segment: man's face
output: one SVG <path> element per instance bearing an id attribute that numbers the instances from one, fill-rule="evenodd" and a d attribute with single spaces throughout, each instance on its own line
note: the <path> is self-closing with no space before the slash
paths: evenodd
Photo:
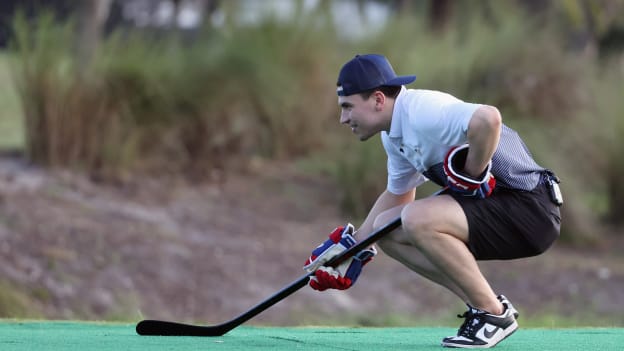
<path id="1" fill-rule="evenodd" d="M 340 123 L 349 125 L 352 131 L 361 141 L 365 141 L 383 129 L 381 118 L 379 114 L 379 105 L 375 94 L 371 95 L 366 101 L 358 94 L 347 96 L 338 96 L 338 103 L 341 108 Z"/>

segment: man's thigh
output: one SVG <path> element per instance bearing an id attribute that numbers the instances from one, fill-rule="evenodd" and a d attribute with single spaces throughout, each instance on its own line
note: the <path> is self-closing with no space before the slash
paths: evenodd
<path id="1" fill-rule="evenodd" d="M 450 235 L 466 243 L 469 241 L 469 228 L 467 219 L 462 207 L 452 196 L 446 195 L 439 195 L 437 196 L 420 199 L 406 205 L 401 212 L 403 227 L 412 229 L 410 235 L 416 235 L 420 232 L 425 234 L 430 233 L 440 233 Z"/>

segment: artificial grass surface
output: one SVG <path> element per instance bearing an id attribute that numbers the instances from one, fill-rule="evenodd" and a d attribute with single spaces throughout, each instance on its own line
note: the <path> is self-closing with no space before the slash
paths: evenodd
<path id="1" fill-rule="evenodd" d="M 0 351 L 25 350 L 52 351 L 66 350 L 81 351 L 126 350 L 274 350 L 280 351 L 301 350 L 365 350 L 369 351 L 428 350 L 441 350 L 440 341 L 443 337 L 456 333 L 454 328 L 339 328 L 305 327 L 286 328 L 282 327 L 257 327 L 241 326 L 220 337 L 154 337 L 138 336 L 135 332 L 133 324 L 109 324 L 70 322 L 25 322 L 5 321 L 0 323 Z M 578 329 L 521 329 L 497 346 L 496 350 L 598 350 L 603 351 L 624 349 L 624 328 L 582 328 Z"/>

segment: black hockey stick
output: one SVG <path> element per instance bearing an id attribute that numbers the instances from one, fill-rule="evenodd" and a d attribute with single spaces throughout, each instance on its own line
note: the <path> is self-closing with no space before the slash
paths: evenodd
<path id="1" fill-rule="evenodd" d="M 144 320 L 139 322 L 136 327 L 136 332 L 140 335 L 181 336 L 221 336 L 252 318 L 300 289 L 308 284 L 310 273 L 302 276 L 270 297 L 233 319 L 224 323 L 212 326 L 200 326 L 167 321 L 153 320 Z M 367 238 L 346 250 L 326 263 L 325 266 L 330 266 L 334 267 L 362 250 L 367 248 L 387 234 L 397 228 L 401 225 L 401 218 L 398 217 L 369 235 Z"/>

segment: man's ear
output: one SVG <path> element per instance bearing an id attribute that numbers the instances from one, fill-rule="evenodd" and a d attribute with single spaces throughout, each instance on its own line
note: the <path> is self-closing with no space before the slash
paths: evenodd
<path id="1" fill-rule="evenodd" d="M 386 101 L 386 96 L 380 91 L 378 90 L 374 92 L 372 97 L 375 99 L 375 110 L 377 111 L 382 111 Z"/>

